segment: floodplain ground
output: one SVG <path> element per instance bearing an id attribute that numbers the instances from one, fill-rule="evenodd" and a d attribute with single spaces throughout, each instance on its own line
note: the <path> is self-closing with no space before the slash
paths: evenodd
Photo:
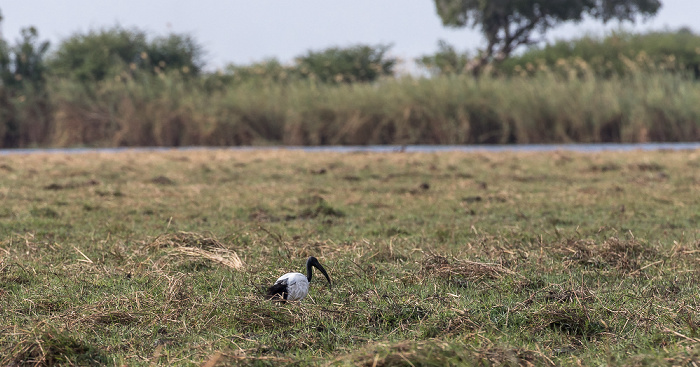
<path id="1" fill-rule="evenodd" d="M 368 366 L 469 365 L 700 365 L 700 151 L 497 153 L 314 153 L 276 149 L 245 151 L 224 150 L 6 155 L 0 161 L 0 365 L 364 365 Z M 302 271 L 306 257 L 317 256 L 334 281 L 332 289 L 317 277 L 311 284 L 311 295 L 301 303 L 277 304 L 263 298 L 264 289 L 286 271 Z"/>

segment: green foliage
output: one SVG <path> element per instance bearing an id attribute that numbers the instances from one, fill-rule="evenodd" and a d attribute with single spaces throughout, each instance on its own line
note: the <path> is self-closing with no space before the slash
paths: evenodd
<path id="1" fill-rule="evenodd" d="M 156 38 L 146 45 L 146 55 L 152 67 L 159 68 L 155 71 L 178 70 L 185 74 L 198 75 L 205 64 L 204 59 L 204 51 L 201 45 L 191 36 L 182 34 L 170 34 L 166 36 Z"/>
<path id="2" fill-rule="evenodd" d="M 641 72 L 657 72 L 661 71 L 680 72 L 688 72 L 700 78 L 700 36 L 687 29 L 680 29 L 676 31 L 664 31 L 639 34 L 624 32 L 615 32 L 603 38 L 588 36 L 568 41 L 561 40 L 541 48 L 535 47 L 502 63 L 497 70 L 506 74 L 531 74 L 547 70 L 563 71 L 569 67 L 578 65 L 581 73 L 585 67 L 596 75 L 605 77 L 631 75 Z"/>
<path id="3" fill-rule="evenodd" d="M 60 43 L 57 50 L 51 55 L 49 66 L 53 74 L 62 77 L 74 79 L 83 82 L 90 82 L 99 81 L 129 69 L 131 63 L 135 67 L 142 63 L 147 56 L 146 51 L 147 45 L 145 32 L 138 30 L 128 30 L 118 26 L 110 29 L 92 30 L 87 33 L 76 33 Z"/>
<path id="4" fill-rule="evenodd" d="M 223 73 L 219 76 L 220 80 L 230 83 L 245 83 L 249 82 L 258 83 L 285 83 L 292 80 L 300 79 L 301 75 L 298 71 L 296 67 L 282 65 L 276 58 L 271 58 L 263 61 L 245 65 L 241 65 L 229 64 Z"/>
<path id="5" fill-rule="evenodd" d="M 9 45 L 4 39 L 0 39 L 0 144 L 5 147 L 16 147 L 27 141 L 45 141 L 48 131 L 50 115 L 50 102 L 45 86 L 45 80 L 46 68 L 44 60 L 50 42 L 39 40 L 38 31 L 33 27 L 22 29 L 20 38 L 15 45 Z"/>
<path id="6" fill-rule="evenodd" d="M 125 29 L 118 26 L 109 29 L 92 30 L 86 34 L 78 33 L 61 42 L 57 49 L 51 57 L 49 66 L 53 74 L 60 77 L 75 79 L 82 82 L 93 82 L 116 76 L 130 75 L 138 71 L 145 71 L 151 73 L 158 73 L 170 70 L 178 71 L 187 74 L 198 74 L 203 66 L 203 49 L 191 36 L 172 34 L 149 41 L 145 32 L 137 29 Z"/>
<path id="7" fill-rule="evenodd" d="M 470 57 L 465 53 L 458 53 L 453 46 L 449 45 L 446 41 L 440 40 L 438 43 L 438 51 L 432 55 L 426 55 L 419 58 L 416 61 L 418 65 L 428 70 L 432 75 L 459 74 L 465 71 Z"/>
<path id="8" fill-rule="evenodd" d="M 223 73 L 208 76 L 208 85 L 222 87 L 229 84 L 262 83 L 267 85 L 271 83 L 284 84 L 306 79 L 311 81 L 329 84 L 363 82 L 372 82 L 383 76 L 392 76 L 396 59 L 385 55 L 391 46 L 378 46 L 358 45 L 353 47 L 343 48 L 329 48 L 322 51 L 310 51 L 305 55 L 297 57 L 293 65 L 283 65 L 278 60 L 273 58 L 246 65 L 229 64 Z"/>
<path id="9" fill-rule="evenodd" d="M 296 58 L 296 66 L 301 75 L 328 83 L 372 82 L 382 76 L 393 76 L 393 69 L 396 64 L 397 59 L 386 55 L 391 46 L 387 45 L 372 46 L 364 45 L 358 45 L 353 47 L 341 48 L 334 47 L 319 51 L 310 51 L 305 55 Z"/>
<path id="10" fill-rule="evenodd" d="M 49 46 L 49 41 L 39 41 L 38 31 L 33 27 L 21 29 L 21 39 L 13 46 L 9 46 L 5 40 L 0 40 L 0 80 L 4 86 L 12 88 L 18 88 L 28 83 L 34 86 L 41 86 L 44 82 L 46 68 L 44 64 L 44 58 Z"/>
<path id="11" fill-rule="evenodd" d="M 582 20 L 586 15 L 606 22 L 610 20 L 633 21 L 639 16 L 650 16 L 655 14 L 661 6 L 660 0 L 575 0 L 571 1 L 551 0 L 507 1 L 474 0 L 435 0 L 437 11 L 444 25 L 450 27 L 470 27 L 479 29 L 488 44 L 473 67 L 474 72 L 479 72 L 482 67 L 491 62 L 499 62 L 507 58 L 519 46 L 537 43 L 536 35 L 545 33 L 550 29 L 566 22 Z"/>

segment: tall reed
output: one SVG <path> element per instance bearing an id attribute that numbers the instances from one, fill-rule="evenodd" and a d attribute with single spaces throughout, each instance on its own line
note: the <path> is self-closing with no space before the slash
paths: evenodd
<path id="1" fill-rule="evenodd" d="M 473 77 L 456 75 L 427 78 L 407 77 L 381 80 L 371 84 L 349 84 L 331 85 L 302 80 L 286 83 L 257 83 L 231 84 L 211 89 L 203 80 L 163 74 L 151 77 L 125 77 L 88 85 L 66 80 L 53 80 L 44 99 L 30 93 L 22 101 L 3 97 L 0 132 L 4 146 L 133 146 L 248 145 L 409 144 L 471 144 L 683 141 L 700 140 L 700 83 L 679 75 L 640 72 L 626 77 L 600 78 L 591 75 L 563 77 L 558 73 L 541 72 L 529 77 Z"/>

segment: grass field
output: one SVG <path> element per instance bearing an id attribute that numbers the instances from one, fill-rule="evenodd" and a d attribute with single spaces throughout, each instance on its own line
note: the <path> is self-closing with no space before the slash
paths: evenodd
<path id="1" fill-rule="evenodd" d="M 201 150 L 197 151 L 6 155 L 0 161 L 0 365 L 192 365 L 243 364 L 266 365 L 545 365 L 700 365 L 700 151 L 600 153 L 310 153 L 282 150 L 252 151 Z M 265 287 L 286 271 L 301 271 L 308 256 L 317 256 L 334 281 L 332 290 L 318 277 L 311 284 L 311 296 L 300 303 L 276 304 L 261 297 Z"/>

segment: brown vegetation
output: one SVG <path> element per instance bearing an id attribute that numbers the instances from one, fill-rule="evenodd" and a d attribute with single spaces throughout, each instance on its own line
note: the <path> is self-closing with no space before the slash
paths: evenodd
<path id="1" fill-rule="evenodd" d="M 594 77 L 570 80 L 545 73 L 534 77 L 486 77 L 476 80 L 467 76 L 446 76 L 429 79 L 407 78 L 377 82 L 373 84 L 329 85 L 303 81 L 286 84 L 243 84 L 216 91 L 208 90 L 203 82 L 162 75 L 138 82 L 106 80 L 87 89 L 68 81 L 59 81 L 49 86 L 48 101 L 42 101 L 28 91 L 22 102 L 0 99 L 8 107 L 0 119 L 0 143 L 2 147 L 143 146 L 332 145 L 403 144 L 488 144 L 693 141 L 700 139 L 700 110 L 696 102 L 700 97 L 697 83 L 676 75 L 660 74 L 642 74 L 625 78 L 602 79 Z M 41 116 L 33 116 L 35 110 L 42 110 Z"/>

